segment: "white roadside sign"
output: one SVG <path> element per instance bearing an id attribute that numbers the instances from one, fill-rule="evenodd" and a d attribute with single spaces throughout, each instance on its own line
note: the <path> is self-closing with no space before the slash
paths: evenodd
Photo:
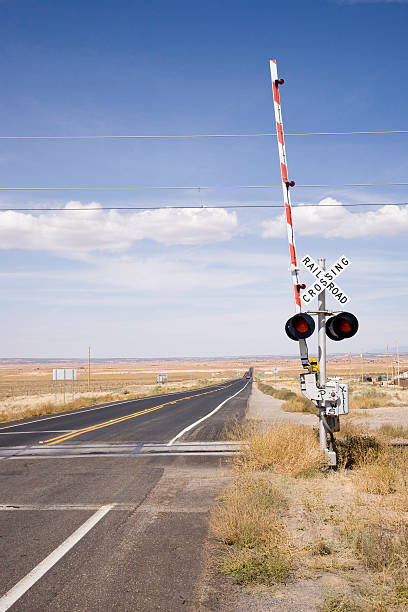
<path id="1" fill-rule="evenodd" d="M 65 380 L 67 381 L 72 380 L 76 380 L 76 376 L 77 372 L 76 369 L 53 369 L 53 380 L 56 381 Z"/>
<path id="2" fill-rule="evenodd" d="M 301 294 L 301 300 L 307 305 L 316 298 L 321 292 L 325 290 L 336 300 L 342 305 L 347 304 L 350 300 L 349 296 L 336 284 L 335 280 L 346 269 L 351 265 L 350 259 L 343 255 L 329 268 L 324 271 L 310 255 L 305 255 L 301 261 L 302 266 L 316 278 L 316 281 Z"/>

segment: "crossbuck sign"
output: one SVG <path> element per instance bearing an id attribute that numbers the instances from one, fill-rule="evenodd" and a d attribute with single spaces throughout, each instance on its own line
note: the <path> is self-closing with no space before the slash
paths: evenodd
<path id="1" fill-rule="evenodd" d="M 318 264 L 309 254 L 302 258 L 301 262 L 302 266 L 316 278 L 315 282 L 300 295 L 301 299 L 305 304 L 309 304 L 313 300 L 323 291 L 325 290 L 336 300 L 342 305 L 347 304 L 350 300 L 349 296 L 336 284 L 335 279 L 347 268 L 351 265 L 350 259 L 345 256 L 340 257 L 330 268 L 323 270 Z"/>

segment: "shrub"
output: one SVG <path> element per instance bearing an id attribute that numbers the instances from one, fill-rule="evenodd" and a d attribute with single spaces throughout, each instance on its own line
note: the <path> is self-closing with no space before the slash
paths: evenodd
<path id="1" fill-rule="evenodd" d="M 252 584 L 256 583 L 270 586 L 274 584 L 286 581 L 290 574 L 291 570 L 291 565 L 288 556 L 283 554 L 276 550 L 256 551 L 243 550 L 230 553 L 224 560 L 221 566 L 221 572 L 232 575 L 236 583 L 241 584 Z"/>
<path id="2" fill-rule="evenodd" d="M 271 395 L 273 397 L 283 400 L 287 400 L 296 397 L 297 395 L 296 393 L 286 388 L 278 389 L 270 385 L 265 384 L 258 381 L 258 388 L 265 394 Z"/>
<path id="3" fill-rule="evenodd" d="M 363 612 L 363 608 L 357 603 L 355 599 L 350 597 L 346 595 L 341 595 L 338 593 L 328 593 L 324 599 L 323 603 L 318 607 L 318 612 Z"/>
<path id="4" fill-rule="evenodd" d="M 363 464 L 367 464 L 375 461 L 378 457 L 383 447 L 379 441 L 374 435 L 366 434 L 350 433 L 341 438 L 336 438 L 336 448 L 338 463 L 339 466 L 347 469 L 356 467 Z"/>
<path id="5" fill-rule="evenodd" d="M 229 545 L 237 545 L 241 548 L 253 548 L 258 545 L 270 546 L 276 546 L 279 541 L 284 530 L 284 526 L 278 511 L 287 504 L 287 500 L 278 486 L 274 484 L 267 475 L 251 473 L 242 475 L 228 488 L 212 514 L 211 521 L 212 530 L 220 540 Z"/>
<path id="6" fill-rule="evenodd" d="M 363 612 L 363 608 L 357 603 L 355 599 L 348 597 L 350 596 L 333 593 L 326 595 L 322 604 L 318 608 L 319 612 Z"/>
<path id="7" fill-rule="evenodd" d="M 357 470 L 353 481 L 359 490 L 369 493 L 384 495 L 398 492 L 405 492 L 408 484 L 408 477 L 406 469 L 407 461 L 407 449 L 397 449 L 385 446 L 377 456 L 375 461 L 364 462 Z"/>
<path id="8" fill-rule="evenodd" d="M 381 571 L 388 567 L 406 566 L 408 559 L 408 526 L 405 524 L 401 524 L 397 532 L 393 529 L 385 525 L 374 522 L 366 521 L 361 520 L 348 535 L 349 543 L 356 552 L 368 569 L 376 571 Z"/>
<path id="9" fill-rule="evenodd" d="M 303 396 L 297 395 L 299 394 L 294 394 L 295 397 L 289 399 L 282 404 L 282 409 L 287 412 L 301 412 L 306 413 L 317 414 L 317 409 L 315 405 L 310 400 Z"/>

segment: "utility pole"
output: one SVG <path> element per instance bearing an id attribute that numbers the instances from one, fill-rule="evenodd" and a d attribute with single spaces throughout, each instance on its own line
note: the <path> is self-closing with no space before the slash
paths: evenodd
<path id="1" fill-rule="evenodd" d="M 400 385 L 400 367 L 399 350 L 399 346 L 397 342 L 396 346 L 397 356 L 397 382 L 398 388 Z"/>
<path id="2" fill-rule="evenodd" d="M 326 292 L 322 291 L 318 297 L 318 349 L 319 371 L 319 386 L 324 387 L 326 383 L 326 331 L 325 326 L 326 312 Z M 325 405 L 323 401 L 319 407 L 319 434 L 320 448 L 323 450 L 327 450 L 327 433 L 324 425 Z M 318 262 L 321 268 L 325 271 L 326 262 L 325 258 L 320 258 Z"/>
<path id="3" fill-rule="evenodd" d="M 361 381 L 363 384 L 364 380 L 364 375 L 363 358 L 363 352 L 361 352 Z"/>
<path id="4" fill-rule="evenodd" d="M 389 352 L 388 345 L 387 343 L 386 350 L 386 354 L 387 356 L 386 361 L 387 385 L 388 387 L 389 381 Z"/>
<path id="5" fill-rule="evenodd" d="M 91 374 L 90 365 L 91 353 L 91 349 L 89 346 L 88 353 L 88 393 L 90 390 Z"/>
<path id="6" fill-rule="evenodd" d="M 391 382 L 394 383 L 395 373 L 394 364 L 394 360 L 392 352 L 391 355 Z"/>

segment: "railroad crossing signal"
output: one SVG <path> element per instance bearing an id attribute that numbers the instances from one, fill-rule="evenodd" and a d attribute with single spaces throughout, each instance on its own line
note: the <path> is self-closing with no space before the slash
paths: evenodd
<path id="1" fill-rule="evenodd" d="M 329 318 L 326 322 L 326 334 L 331 340 L 338 341 L 354 336 L 357 332 L 359 326 L 357 318 L 352 313 L 346 312 L 342 312 Z"/>
<path id="2" fill-rule="evenodd" d="M 316 298 L 321 292 L 325 290 L 336 300 L 343 306 L 350 301 L 349 296 L 336 284 L 335 279 L 347 268 L 351 265 L 350 259 L 343 255 L 329 268 L 324 271 L 310 255 L 305 255 L 301 261 L 302 266 L 316 278 L 315 282 L 301 294 L 301 300 L 307 305 Z"/>
<path id="3" fill-rule="evenodd" d="M 290 318 L 286 323 L 285 328 L 286 334 L 293 340 L 303 340 L 311 336 L 315 329 L 315 323 L 312 317 L 306 313 L 299 313 Z"/>

